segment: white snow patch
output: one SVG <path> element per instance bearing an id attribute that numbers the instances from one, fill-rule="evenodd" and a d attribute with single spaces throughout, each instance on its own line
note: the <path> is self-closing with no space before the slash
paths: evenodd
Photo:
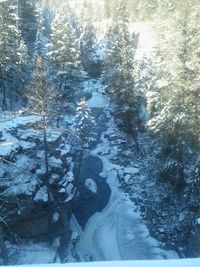
<path id="1" fill-rule="evenodd" d="M 62 163 L 62 161 L 61 160 L 56 158 L 53 156 L 49 158 L 49 165 L 52 167 L 56 167 L 57 168 L 61 167 Z"/>
<path id="2" fill-rule="evenodd" d="M 65 178 L 67 182 L 73 182 L 74 180 L 74 176 L 72 172 L 70 170 L 64 178 L 64 180 Z"/>
<path id="3" fill-rule="evenodd" d="M 17 116 L 19 117 L 7 119 L 6 121 L 0 123 L 0 130 L 5 130 L 3 129 L 10 130 L 17 127 L 17 126 L 21 126 L 31 123 L 31 124 L 35 123 L 39 121 L 41 121 L 41 117 L 37 116 Z"/>
<path id="4" fill-rule="evenodd" d="M 65 145 L 63 148 L 61 146 L 59 149 L 61 152 L 61 156 L 63 156 L 67 155 L 70 151 L 71 147 L 70 149 L 70 145 L 66 144 Z"/>
<path id="5" fill-rule="evenodd" d="M 127 167 L 125 168 L 124 169 L 124 173 L 127 174 L 139 174 L 139 168 L 133 167 Z"/>
<path id="6" fill-rule="evenodd" d="M 16 195 L 23 195 L 32 196 L 32 195 L 36 188 L 37 181 L 35 176 L 28 174 L 20 174 L 22 175 L 14 176 L 14 179 L 10 180 L 10 187 L 3 191 L 2 195 L 10 197 L 16 197 Z"/>
<path id="7" fill-rule="evenodd" d="M 199 217 L 196 221 L 196 223 L 200 225 L 200 219 Z"/>
<path id="8" fill-rule="evenodd" d="M 60 216 L 59 217 L 59 213 L 58 212 L 54 212 L 53 214 L 53 218 L 52 219 L 54 223 L 58 221 Z"/>
<path id="9" fill-rule="evenodd" d="M 7 156 L 11 154 L 12 152 L 16 151 L 19 147 L 19 140 L 14 137 L 9 133 L 6 132 L 6 130 L 2 130 L 3 136 L 3 140 L 6 140 L 2 142 L 0 142 L 0 156 Z"/>
<path id="10" fill-rule="evenodd" d="M 22 148 L 25 149 L 31 149 L 35 147 L 37 145 L 33 142 L 23 141 L 19 141 L 21 142 L 19 143 Z"/>
<path id="11" fill-rule="evenodd" d="M 11 154 L 11 152 L 16 151 L 16 149 L 20 146 L 18 145 L 14 142 L 8 141 L 6 142 L 0 143 L 0 156 L 7 156 Z"/>
<path id="12" fill-rule="evenodd" d="M 47 131 L 47 142 L 49 142 L 49 143 L 57 141 L 60 136 L 61 136 L 61 132 L 53 131 L 50 129 Z"/>
<path id="13" fill-rule="evenodd" d="M 48 191 L 46 186 L 44 186 L 40 188 L 36 194 L 35 199 L 34 197 L 34 201 L 38 202 L 40 201 L 44 202 L 48 202 Z"/>
<path id="14" fill-rule="evenodd" d="M 42 134 L 43 133 L 38 130 L 30 129 L 23 130 L 19 129 L 17 134 L 20 138 L 20 139 L 24 140 L 31 139 L 37 139 L 41 138 Z"/>
<path id="15" fill-rule="evenodd" d="M 87 101 L 87 104 L 89 108 L 103 108 L 109 105 L 109 102 L 106 96 L 97 92 L 95 92 L 94 94 L 93 92 L 92 98 Z"/>
<path id="16" fill-rule="evenodd" d="M 71 182 L 70 185 L 69 183 L 65 189 L 65 191 L 68 195 L 69 196 L 65 199 L 64 203 L 71 201 L 74 197 L 76 193 L 76 191 L 74 186 Z"/>

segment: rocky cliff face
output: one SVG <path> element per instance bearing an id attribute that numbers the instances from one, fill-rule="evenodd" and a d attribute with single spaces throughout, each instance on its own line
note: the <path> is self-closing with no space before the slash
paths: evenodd
<path id="1" fill-rule="evenodd" d="M 65 131 L 60 131 L 57 129 L 48 128 L 47 134 L 49 173 L 46 173 L 45 166 L 43 132 L 40 126 L 40 117 L 32 116 L 19 116 L 11 118 L 6 118 L 0 124 L 0 202 L 1 208 L 0 212 L 2 232 L 4 239 L 12 243 L 20 240 L 53 241 L 55 238 L 67 233 L 68 229 L 68 222 L 71 212 L 72 202 L 77 192 L 74 182 L 73 175 L 71 171 L 73 167 L 71 153 L 71 148 L 67 140 L 69 134 Z"/>

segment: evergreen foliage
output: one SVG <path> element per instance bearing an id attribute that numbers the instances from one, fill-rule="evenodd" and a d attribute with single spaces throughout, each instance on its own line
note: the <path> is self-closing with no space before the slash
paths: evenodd
<path id="1" fill-rule="evenodd" d="M 26 47 L 21 37 L 21 33 L 19 29 L 18 19 L 18 8 L 15 1 L 0 1 L 0 29 L 1 33 L 0 40 L 0 51 L 1 55 L 0 60 L 0 78 L 2 97 L 2 102 L 1 106 L 4 111 L 11 107 L 12 110 L 12 103 L 14 99 L 18 96 L 19 91 L 19 82 L 21 82 L 21 86 L 23 86 L 25 79 L 26 73 L 23 68 L 24 64 L 26 63 L 27 57 L 27 52 Z M 11 101 L 8 104 L 8 98 Z"/>
<path id="2" fill-rule="evenodd" d="M 136 137 L 136 133 L 138 125 L 138 98 L 139 94 L 136 90 L 134 78 L 134 46 L 133 48 L 131 37 L 128 26 L 128 16 L 127 12 L 126 1 L 119 1 L 117 12 L 116 20 L 110 28 L 107 34 L 108 42 L 107 50 L 108 50 L 106 59 L 105 64 L 104 78 L 108 85 L 107 90 L 111 97 L 114 103 L 114 112 L 116 117 L 120 120 L 119 122 L 125 130 L 128 133 Z"/>

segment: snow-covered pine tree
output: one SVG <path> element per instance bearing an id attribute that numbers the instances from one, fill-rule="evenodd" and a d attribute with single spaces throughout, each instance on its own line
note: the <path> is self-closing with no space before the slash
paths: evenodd
<path id="1" fill-rule="evenodd" d="M 47 47 L 50 42 L 51 34 L 51 28 L 52 16 L 50 11 L 46 8 L 42 9 L 41 9 L 39 22 L 38 23 L 38 28 L 35 45 L 35 53 L 34 57 L 38 58 L 37 57 L 39 56 L 46 60 L 48 60 L 48 49 Z"/>
<path id="2" fill-rule="evenodd" d="M 136 145 L 137 150 L 139 150 L 139 145 L 137 139 L 138 117 L 138 92 L 136 91 L 133 72 L 134 52 L 135 52 L 132 43 L 131 37 L 128 26 L 128 16 L 126 4 L 126 1 L 119 1 L 118 4 L 117 14 L 116 18 L 108 32 L 108 38 L 107 57 L 105 63 L 106 67 L 104 71 L 104 76 L 107 87 L 107 91 L 111 96 L 111 98 L 114 104 L 114 112 L 115 116 L 118 120 L 119 125 L 128 133 L 132 135 L 135 139 Z"/>
<path id="3" fill-rule="evenodd" d="M 81 99 L 81 100 L 78 105 L 76 115 L 74 119 L 74 125 L 75 133 L 78 138 L 78 142 L 76 145 L 77 153 L 76 151 L 77 155 L 78 161 L 77 159 L 78 166 L 76 169 L 75 179 L 78 179 L 79 177 L 85 150 L 89 148 L 91 144 L 95 139 L 96 135 L 94 131 L 95 121 L 94 117 L 92 115 L 91 111 L 87 106 L 85 99 Z"/>
<path id="4" fill-rule="evenodd" d="M 35 62 L 34 70 L 33 79 L 30 85 L 28 86 L 26 95 L 28 100 L 28 104 L 27 111 L 31 114 L 41 116 L 42 120 L 41 121 L 41 126 L 40 126 L 43 131 L 43 139 L 45 155 L 45 167 L 46 171 L 44 179 L 47 187 L 48 185 L 49 164 L 48 155 L 48 147 L 47 136 L 48 120 L 54 116 L 59 115 L 54 110 L 56 100 L 58 96 L 57 90 L 53 87 L 49 85 L 48 80 L 48 71 L 47 66 L 42 58 L 38 57 Z"/>
<path id="5" fill-rule="evenodd" d="M 1 33 L 0 38 L 0 52 L 1 56 L 0 61 L 0 75 L 2 98 L 2 110 L 7 110 L 8 108 L 12 108 L 13 97 L 19 93 L 18 89 L 20 82 L 20 86 L 23 86 L 25 79 L 24 72 L 22 72 L 23 66 L 27 59 L 26 51 L 26 47 L 23 42 L 21 37 L 21 33 L 18 26 L 18 7 L 16 1 L 13 0 L 9 1 L 0 1 L 0 29 Z M 11 101 L 8 105 L 8 98 Z"/>
<path id="6" fill-rule="evenodd" d="M 84 25 L 82 33 L 80 40 L 81 64 L 82 62 L 83 66 L 87 72 L 93 76 L 97 76 L 100 75 L 101 71 L 101 65 L 99 57 L 97 53 L 96 54 L 95 46 L 97 42 L 96 30 L 91 20 L 90 20 Z"/>
<path id="7" fill-rule="evenodd" d="M 77 44 L 78 34 L 78 27 L 76 23 L 76 28 L 74 28 L 75 24 L 71 17 L 72 15 L 71 10 L 68 9 L 68 6 L 63 6 L 61 11 L 60 9 L 55 16 L 54 20 L 52 21 L 51 36 L 51 41 L 48 46 L 49 52 L 48 54 L 52 63 L 53 63 L 52 68 L 52 73 L 54 73 L 59 88 L 62 93 L 67 96 L 68 100 L 73 99 L 75 86 L 73 84 L 69 85 L 68 79 L 72 79 L 73 71 L 78 68 L 79 62 L 79 48 Z"/>
<path id="8" fill-rule="evenodd" d="M 157 69 L 155 86 L 153 92 L 149 100 L 152 104 L 152 95 L 156 95 L 154 106 L 153 116 L 149 123 L 149 127 L 153 132 L 161 135 L 165 145 L 163 151 L 164 157 L 168 158 L 168 162 L 174 162 L 171 166 L 172 169 L 176 164 L 176 173 L 175 178 L 176 190 L 180 191 L 183 187 L 184 181 L 184 168 L 191 148 L 195 150 L 198 145 L 200 124 L 199 110 L 198 103 L 200 100 L 199 79 L 198 75 L 199 63 L 199 49 L 197 44 L 199 41 L 198 29 L 199 17 L 199 3 L 191 4 L 191 1 L 187 1 L 182 5 L 176 7 L 176 18 L 171 10 L 159 9 L 155 26 L 160 28 L 157 30 L 158 42 L 155 51 L 157 51 L 155 58 L 157 62 Z M 169 23 L 169 16 L 173 17 Z M 163 19 L 168 13 L 168 18 Z M 170 44 L 173 43 L 173 48 Z M 169 171 L 169 164 L 167 164 Z"/>
<path id="9" fill-rule="evenodd" d="M 74 119 L 74 125 L 76 133 L 76 134 L 79 138 L 81 147 L 83 148 L 87 148 L 89 147 L 89 143 L 94 140 L 95 135 L 93 129 L 95 125 L 95 120 L 93 116 L 92 115 L 91 111 L 87 106 L 85 99 L 81 99 L 81 100 L 78 104 L 77 111 L 76 115 Z"/>
<path id="10" fill-rule="evenodd" d="M 22 36 L 23 39 L 28 50 L 28 54 L 31 56 L 33 55 L 35 47 L 36 36 L 38 31 L 39 5 L 38 7 L 39 1 L 37 0 L 19 0 L 14 2 L 18 2 L 18 15 L 20 19 L 19 20 L 19 29 L 21 30 Z"/>

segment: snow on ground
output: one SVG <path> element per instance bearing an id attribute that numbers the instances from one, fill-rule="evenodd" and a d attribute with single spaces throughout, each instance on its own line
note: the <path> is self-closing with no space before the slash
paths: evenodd
<path id="1" fill-rule="evenodd" d="M 9 133 L 8 132 L 13 129 L 17 127 L 17 126 L 21 126 L 25 125 L 29 123 L 33 123 L 41 120 L 41 118 L 37 116 L 29 116 L 23 117 L 19 116 L 11 119 L 8 118 L 4 121 L 0 122 L 0 131 L 2 134 L 2 140 L 0 143 L 0 156 L 2 156 L 4 157 L 9 155 L 13 152 L 17 150 L 19 147 L 24 145 L 27 147 L 28 144 L 23 142 L 21 143 L 14 137 Z"/>
<path id="2" fill-rule="evenodd" d="M 55 255 L 56 254 L 57 244 L 52 244 L 54 245 L 50 246 L 46 243 L 39 243 L 27 242 L 23 244 L 13 245 L 7 245 L 8 249 L 10 252 L 10 257 L 13 263 L 14 261 L 16 265 L 17 266 L 21 265 L 25 266 L 29 266 L 30 267 L 30 265 L 23 265 L 26 264 L 41 264 L 35 266 L 43 266 L 44 263 L 44 267 L 49 266 L 48 263 L 52 263 Z"/>
<path id="3" fill-rule="evenodd" d="M 14 128 L 18 126 L 26 125 L 26 124 L 30 123 L 32 124 L 37 122 L 41 120 L 41 117 L 37 116 L 18 116 L 18 117 L 10 119 L 7 118 L 6 121 L 0 122 L 0 131 L 5 129 L 8 130 Z"/>
<path id="4" fill-rule="evenodd" d="M 2 180 L 2 187 L 5 183 L 9 187 L 2 192 L 4 193 L 1 193 L 1 196 L 13 197 L 13 198 L 17 196 L 15 195 L 23 195 L 32 196 L 32 195 L 36 188 L 37 182 L 37 181 L 36 177 L 28 173 L 25 176 L 23 172 L 23 174 L 14 176 L 14 179 L 10 180 L 6 179 L 6 181 Z"/>
<path id="5" fill-rule="evenodd" d="M 109 105 L 109 103 L 105 95 L 100 96 L 99 93 L 95 92 L 94 92 L 92 97 L 88 102 L 88 107 L 91 108 L 103 108 Z"/>
<path id="6" fill-rule="evenodd" d="M 16 143 L 17 139 L 16 139 L 10 135 L 7 134 L 6 139 L 6 141 L 1 143 L 0 144 L 0 156 L 4 156 L 3 157 L 10 155 L 12 152 L 16 151 L 17 148 L 19 148 L 19 144 Z"/>
<path id="7" fill-rule="evenodd" d="M 34 201 L 39 202 L 39 201 L 46 202 L 47 204 L 48 200 L 48 190 L 46 186 L 44 186 L 40 188 L 36 194 L 34 198 Z"/>
<path id="8" fill-rule="evenodd" d="M 196 221 L 196 223 L 200 225 L 200 219 L 199 217 Z"/>
<path id="9" fill-rule="evenodd" d="M 91 80 L 87 80 L 84 85 L 84 90 L 92 93 L 92 98 L 87 101 L 87 106 L 90 108 L 104 108 L 108 106 L 109 106 L 109 102 L 108 97 L 104 94 L 103 93 L 103 87 L 101 79 L 93 80 L 93 79 Z"/>

